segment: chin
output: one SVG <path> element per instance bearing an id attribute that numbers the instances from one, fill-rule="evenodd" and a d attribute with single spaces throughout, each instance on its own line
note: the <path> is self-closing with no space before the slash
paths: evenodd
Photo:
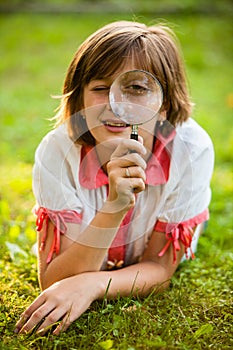
<path id="1" fill-rule="evenodd" d="M 122 139 L 126 139 L 131 137 L 128 135 L 116 136 L 105 138 L 105 140 L 97 141 L 97 144 L 101 145 L 111 150 L 115 150 L 117 146 L 118 146 Z"/>

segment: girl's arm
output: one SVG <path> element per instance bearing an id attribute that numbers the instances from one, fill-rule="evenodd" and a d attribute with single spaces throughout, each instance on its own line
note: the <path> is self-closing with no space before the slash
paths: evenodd
<path id="1" fill-rule="evenodd" d="M 122 140 L 112 155 L 111 159 L 107 165 L 107 171 L 109 179 L 109 191 L 107 200 L 88 226 L 80 236 L 77 231 L 78 242 L 73 242 L 65 236 L 61 236 L 61 254 L 56 257 L 48 266 L 45 262 L 52 243 L 54 226 L 50 223 L 48 229 L 46 245 L 44 250 L 39 253 L 39 281 L 43 290 L 55 282 L 67 277 L 90 271 L 99 271 L 102 265 L 105 256 L 125 215 L 129 209 L 135 205 L 135 194 L 144 190 L 146 177 L 145 173 L 146 163 L 142 156 L 147 151 L 141 143 L 134 140 Z M 126 168 L 130 168 L 131 174 L 130 178 L 126 176 Z M 41 236 L 39 233 L 38 240 L 40 245 Z"/>
<path id="2" fill-rule="evenodd" d="M 179 264 L 181 259 L 184 254 L 183 244 L 177 255 L 177 259 L 176 263 L 173 263 L 173 250 L 171 245 L 163 256 L 159 257 L 158 254 L 163 248 L 167 241 L 164 233 L 154 231 L 151 237 L 147 248 L 140 262 L 122 269 L 110 271 L 101 271 L 98 273 L 100 281 L 103 283 L 102 293 L 106 290 L 107 282 L 110 282 L 108 292 L 108 298 L 114 298 L 118 295 L 124 296 L 133 295 L 145 296 L 155 289 L 162 290 L 169 286 L 170 280 Z M 100 295 L 101 299 L 104 295 Z"/>
<path id="3" fill-rule="evenodd" d="M 48 265 L 46 261 L 50 250 L 54 234 L 54 226 L 50 221 L 47 230 L 47 236 L 45 248 L 38 253 L 38 272 L 39 282 L 42 289 L 46 289 L 53 283 L 65 278 L 85 272 L 94 271 L 99 271 L 101 267 L 108 248 L 110 246 L 113 239 L 124 216 L 124 211 L 112 214 L 106 212 L 107 208 L 107 204 L 105 207 L 105 212 L 98 212 L 97 214 L 90 224 L 83 233 L 83 238 L 79 237 L 77 242 L 69 238 L 65 235 L 61 236 L 61 241 L 60 254 L 53 258 L 53 259 Z M 40 247 L 43 232 L 38 233 L 38 246 Z M 77 225 L 77 230 L 79 230 L 79 225 Z M 78 243 L 83 241 L 83 243 Z"/>
<path id="4" fill-rule="evenodd" d="M 149 294 L 152 290 L 160 290 L 168 286 L 169 281 L 177 267 L 184 252 L 183 248 L 178 252 L 176 264 L 173 264 L 172 254 L 173 254 L 171 245 L 163 257 L 158 257 L 158 253 L 164 245 L 166 239 L 164 233 L 154 232 L 147 248 L 141 262 L 118 270 L 110 271 L 87 272 L 64 279 L 54 284 L 40 294 L 40 295 L 29 307 L 23 314 L 16 326 L 16 332 L 24 333 L 30 331 L 39 323 L 41 323 L 37 331 L 44 334 L 48 328 L 62 318 L 61 322 L 54 331 L 55 335 L 67 329 L 69 325 L 84 313 L 93 301 L 99 299 L 103 299 L 106 293 L 108 298 L 116 298 L 119 296 L 137 295 L 142 296 Z"/>

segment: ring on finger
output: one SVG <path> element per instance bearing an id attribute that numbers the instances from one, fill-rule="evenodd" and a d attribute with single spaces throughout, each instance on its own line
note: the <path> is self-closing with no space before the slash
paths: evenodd
<path id="1" fill-rule="evenodd" d="M 131 175 L 129 169 L 130 168 L 126 168 L 125 170 L 125 174 L 127 178 L 131 177 Z"/>

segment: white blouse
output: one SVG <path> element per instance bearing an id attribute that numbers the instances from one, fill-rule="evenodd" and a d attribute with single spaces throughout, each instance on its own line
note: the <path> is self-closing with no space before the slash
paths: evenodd
<path id="1" fill-rule="evenodd" d="M 191 250 L 195 250 L 198 238 L 198 230 L 196 230 L 192 240 L 192 229 L 208 219 L 208 208 L 211 197 L 210 183 L 214 164 L 214 154 L 212 142 L 207 133 L 191 118 L 176 128 L 166 140 L 162 135 L 156 135 L 156 141 L 153 152 L 147 166 L 146 173 L 147 178 L 145 190 L 136 195 L 136 203 L 128 222 L 124 223 L 127 232 L 124 236 L 125 253 L 124 260 L 124 266 L 138 262 L 144 251 L 153 230 L 165 232 L 168 242 L 160 255 L 164 254 L 170 243 L 173 247 L 175 261 L 180 242 L 184 244 L 187 257 L 191 255 Z M 86 227 L 101 208 L 107 197 L 108 185 L 107 175 L 103 172 L 98 160 L 94 147 L 86 147 L 74 144 L 68 135 L 67 125 L 63 124 L 46 135 L 36 150 L 33 172 L 33 189 L 37 204 L 36 208 L 38 232 L 42 229 L 44 221 L 52 220 L 55 226 L 54 239 L 47 262 L 49 263 L 54 255 L 59 253 L 60 241 L 60 235 L 63 234 L 75 241 L 85 244 L 98 247 L 98 237 L 93 237 L 92 241 L 86 241 L 82 233 Z M 106 269 L 108 257 L 107 253 L 102 269 Z M 46 240 L 46 231 L 42 241 L 42 250 Z M 119 245 L 116 239 L 112 246 Z"/>

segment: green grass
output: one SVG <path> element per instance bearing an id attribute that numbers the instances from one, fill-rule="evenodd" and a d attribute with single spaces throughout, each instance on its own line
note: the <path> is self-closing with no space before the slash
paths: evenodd
<path id="1" fill-rule="evenodd" d="M 105 23 L 122 18 L 127 19 L 135 18 L 148 23 L 156 21 L 153 17 L 138 15 L 68 15 L 25 15 L 0 16 L 1 57 L 0 74 L 1 93 L 0 98 L 0 155 L 1 159 L 0 170 L 0 301 L 0 349 L 125 349 L 129 350 L 154 349 L 229 349 L 233 348 L 232 325 L 232 276 L 233 264 L 232 241 L 232 211 L 233 188 L 232 165 L 233 143 L 232 114 L 233 102 L 232 79 L 233 74 L 232 61 L 232 28 L 231 19 L 227 17 L 166 17 L 165 20 L 172 25 L 181 42 L 187 67 L 191 92 L 196 105 L 194 116 L 213 138 L 216 154 L 216 163 L 212 183 L 213 195 L 210 208 L 211 218 L 205 233 L 201 238 L 196 259 L 182 264 L 173 278 L 171 287 L 161 295 L 152 295 L 144 300 L 125 298 L 114 301 L 95 302 L 70 328 L 66 333 L 58 337 L 50 335 L 45 337 L 31 336 L 18 336 L 13 333 L 14 326 L 21 313 L 39 293 L 36 271 L 36 260 L 30 250 L 35 241 L 34 218 L 31 212 L 34 202 L 31 190 L 31 175 L 34 151 L 40 140 L 50 128 L 49 118 L 53 116 L 58 102 L 50 97 L 60 93 L 66 69 L 76 48 L 86 36 Z M 7 248 L 6 242 L 16 245 Z M 23 249 L 19 254 L 13 248 Z"/>

